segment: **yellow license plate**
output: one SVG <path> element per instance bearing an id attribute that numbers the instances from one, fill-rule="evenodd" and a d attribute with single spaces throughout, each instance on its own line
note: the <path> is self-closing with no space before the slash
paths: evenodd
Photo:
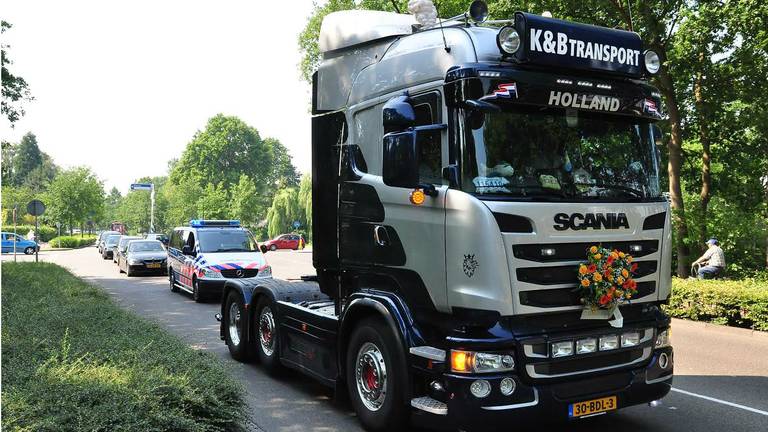
<path id="1" fill-rule="evenodd" d="M 147 263 L 146 266 L 148 268 L 159 268 L 161 267 L 160 263 Z"/>
<path id="2" fill-rule="evenodd" d="M 586 401 L 573 403 L 569 405 L 569 417 L 573 418 L 586 416 L 588 415 L 600 413 L 617 409 L 617 400 L 616 396 L 611 396 L 609 397 L 602 398 Z"/>

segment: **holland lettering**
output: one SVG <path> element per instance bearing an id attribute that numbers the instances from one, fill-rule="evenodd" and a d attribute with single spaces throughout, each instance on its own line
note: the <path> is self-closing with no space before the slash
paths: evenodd
<path id="1" fill-rule="evenodd" d="M 550 91 L 548 104 L 551 105 L 585 109 L 607 111 L 618 111 L 620 104 L 619 99 L 614 97 L 599 95 L 592 95 L 555 91 Z"/>

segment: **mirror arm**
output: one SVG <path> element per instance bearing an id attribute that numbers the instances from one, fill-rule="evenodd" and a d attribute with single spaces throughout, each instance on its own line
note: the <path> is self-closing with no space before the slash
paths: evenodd
<path id="1" fill-rule="evenodd" d="M 423 191 L 427 196 L 434 197 L 438 196 L 438 192 L 434 185 L 429 183 L 419 183 L 418 188 L 423 190 Z"/>
<path id="2" fill-rule="evenodd" d="M 492 103 L 480 100 L 474 100 L 470 99 L 468 100 L 464 100 L 462 104 L 465 109 L 481 111 L 482 112 L 500 112 L 501 108 L 497 105 Z"/>

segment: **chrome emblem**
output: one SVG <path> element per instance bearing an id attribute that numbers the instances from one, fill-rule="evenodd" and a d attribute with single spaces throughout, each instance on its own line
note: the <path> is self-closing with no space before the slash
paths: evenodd
<path id="1" fill-rule="evenodd" d="M 236 271 L 236 276 L 240 278 L 243 277 L 243 271 L 239 269 L 237 270 Z"/>

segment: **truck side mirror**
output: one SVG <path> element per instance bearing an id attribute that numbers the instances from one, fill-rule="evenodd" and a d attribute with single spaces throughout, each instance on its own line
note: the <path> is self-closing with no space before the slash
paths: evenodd
<path id="1" fill-rule="evenodd" d="M 651 130 L 654 142 L 656 146 L 662 146 L 664 145 L 663 140 L 664 135 L 660 127 L 656 124 L 651 124 Z"/>
<path id="2" fill-rule="evenodd" d="M 419 152 L 417 140 L 417 132 L 413 130 L 397 133 L 388 133 L 383 138 L 383 158 L 382 162 L 383 168 L 383 180 L 385 184 L 389 186 L 409 188 L 416 188 L 419 184 L 419 174 L 418 170 L 419 162 Z"/>
<path id="3" fill-rule="evenodd" d="M 382 110 L 384 133 L 397 132 L 403 131 L 410 127 L 414 126 L 416 122 L 416 117 L 415 112 L 406 95 L 402 95 L 391 98 L 383 107 Z"/>

